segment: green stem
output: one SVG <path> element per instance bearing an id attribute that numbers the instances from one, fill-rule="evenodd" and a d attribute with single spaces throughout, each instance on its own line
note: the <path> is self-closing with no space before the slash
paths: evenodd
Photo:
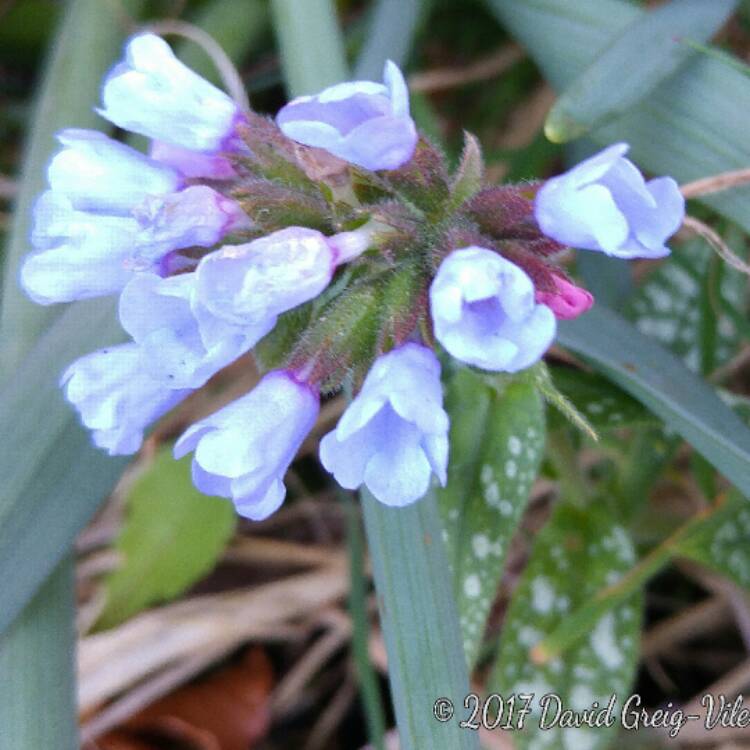
<path id="1" fill-rule="evenodd" d="M 402 750 L 425 750 L 429 748 L 450 748 L 454 750 L 475 750 L 479 747 L 476 733 L 459 727 L 459 721 L 465 717 L 464 698 L 469 691 L 469 681 L 454 598 L 452 579 L 442 541 L 442 532 L 434 494 L 430 493 L 421 500 L 404 508 L 386 507 L 365 490 L 361 493 L 365 523 L 388 659 L 389 676 Z M 456 709 L 452 720 L 440 723 L 432 713 L 437 698 L 448 698 Z"/>

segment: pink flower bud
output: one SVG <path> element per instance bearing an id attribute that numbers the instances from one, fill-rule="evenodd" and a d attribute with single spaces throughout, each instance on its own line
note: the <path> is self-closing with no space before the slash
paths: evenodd
<path id="1" fill-rule="evenodd" d="M 553 279 L 557 288 L 557 292 L 536 291 L 536 301 L 546 305 L 551 309 L 556 317 L 564 320 L 576 318 L 591 308 L 594 303 L 594 297 L 589 291 L 573 284 L 560 276 L 554 275 Z"/>

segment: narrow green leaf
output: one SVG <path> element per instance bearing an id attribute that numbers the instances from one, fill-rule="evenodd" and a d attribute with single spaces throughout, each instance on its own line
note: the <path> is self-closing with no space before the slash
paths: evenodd
<path id="1" fill-rule="evenodd" d="M 481 147 L 476 137 L 465 131 L 464 136 L 464 149 L 456 172 L 451 185 L 451 193 L 449 201 L 450 208 L 456 209 L 481 189 L 484 172 L 484 166 Z"/>
<path id="2" fill-rule="evenodd" d="M 270 14 L 267 4 L 261 0 L 212 0 L 202 6 L 196 14 L 189 20 L 220 42 L 223 50 L 238 66 L 249 50 L 254 49 L 264 36 L 270 29 Z M 215 84 L 220 84 L 220 78 L 214 64 L 201 47 L 189 41 L 184 41 L 176 46 L 176 51 L 181 60 L 190 68 Z"/>
<path id="3" fill-rule="evenodd" d="M 73 566 L 71 559 L 65 559 L 48 579 L 22 614 L 0 638 L 0 738 L 3 748 L 10 750 L 38 750 L 45 748 L 60 750 L 79 750 L 76 719 L 74 654 L 75 650 Z"/>
<path id="4" fill-rule="evenodd" d="M 735 512 L 737 504 L 728 509 L 726 502 L 717 504 L 697 514 L 681 526 L 620 577 L 608 582 L 593 593 L 565 618 L 559 621 L 551 632 L 547 633 L 544 640 L 533 645 L 531 655 L 536 664 L 549 664 L 579 643 L 592 629 L 602 616 L 628 600 L 642 590 L 649 579 L 670 563 L 675 556 L 696 554 L 700 558 L 700 549 L 705 546 L 704 541 L 713 537 L 717 528 L 722 526 L 725 520 Z M 739 541 L 745 530 L 744 516 L 740 534 L 732 536 Z"/>
<path id="5" fill-rule="evenodd" d="M 495 391 L 481 376 L 463 368 L 452 378 L 447 391 L 446 405 L 451 419 L 451 458 L 447 486 L 437 493 L 456 586 L 456 594 L 467 662 L 473 664 L 478 655 L 487 618 L 494 599 L 510 544 L 527 504 L 532 483 L 536 477 L 544 450 L 545 436 L 544 408 L 540 397 L 532 384 L 525 382 L 512 383 L 502 392 Z"/>
<path id="6" fill-rule="evenodd" d="M 534 694 L 531 703 L 534 713 L 526 719 L 524 732 L 513 732 L 514 748 L 579 748 L 594 750 L 608 746 L 617 727 L 563 729 L 558 726 L 540 729 L 542 714 L 540 699 L 548 693 L 558 696 L 563 707 L 577 711 L 591 708 L 595 702 L 605 708 L 612 695 L 626 696 L 632 685 L 638 658 L 642 597 L 637 593 L 601 615 L 565 654 L 544 664 L 535 663 L 529 656 L 529 650 L 604 586 L 617 581 L 633 564 L 635 555 L 632 543 L 625 529 L 594 508 L 583 510 L 560 504 L 535 542 L 531 557 L 513 597 L 504 623 L 498 656 L 487 686 L 489 692 L 504 695 Z M 551 698 L 545 721 L 552 722 L 557 711 L 557 702 Z"/>
<path id="7" fill-rule="evenodd" d="M 345 80 L 348 76 L 342 36 L 337 23 L 335 4 L 330 0 L 272 0 L 271 5 L 273 12 L 275 32 L 277 36 L 289 97 L 316 93 L 327 86 Z"/>
<path id="8" fill-rule="evenodd" d="M 361 495 L 381 619 L 388 656 L 389 676 L 402 750 L 424 750 L 428 748 L 450 748 L 454 750 L 477 750 L 479 746 L 476 733 L 459 728 L 458 719 L 442 723 L 433 718 L 433 705 L 438 698 L 449 698 L 458 710 L 470 688 L 461 642 L 459 626 L 435 498 L 432 492 L 412 505 L 402 508 L 387 507 L 378 501 L 366 490 Z"/>
<path id="9" fill-rule="evenodd" d="M 583 414 L 596 430 L 601 431 L 636 425 L 651 425 L 658 424 L 658 420 L 640 403 L 602 376 L 580 370 L 563 367 L 551 367 L 552 378 L 556 386 L 575 406 Z M 555 417 L 553 412 L 551 418 L 553 424 L 561 425 L 562 419 Z"/>
<path id="10" fill-rule="evenodd" d="M 217 498 L 208 498 L 193 487 L 190 471 L 190 457 L 175 462 L 170 449 L 163 449 L 130 488 L 125 501 L 125 520 L 115 544 L 122 563 L 102 582 L 107 602 L 97 622 L 97 627 L 106 628 L 119 624 L 148 606 L 175 598 L 212 569 L 222 553 L 235 528 L 236 516 L 231 502 Z"/>
<path id="11" fill-rule="evenodd" d="M 368 595 L 369 579 L 366 569 L 364 540 L 359 509 L 350 493 L 340 492 L 341 499 L 345 506 L 348 524 L 347 536 L 350 567 L 350 582 L 349 609 L 352 620 L 352 652 L 359 683 L 361 699 L 368 727 L 368 738 L 374 750 L 384 750 L 386 726 L 378 675 L 370 657 L 369 645 L 370 641 L 370 617 L 368 609 Z"/>
<path id="12" fill-rule="evenodd" d="M 419 23 L 426 13 L 432 0 L 377 0 L 373 8 L 365 42 L 355 68 L 355 79 L 380 80 L 385 62 L 388 58 L 401 67 L 406 63 Z"/>
<path id="13" fill-rule="evenodd" d="M 745 168 L 750 161 L 750 145 L 745 121 L 737 113 L 750 110 L 750 78 L 718 59 L 706 56 L 694 56 L 684 67 L 657 87 L 647 98 L 610 124 L 592 131 L 591 137 L 601 145 L 623 140 L 631 144 L 633 158 L 643 167 L 656 174 L 669 174 L 683 182 L 734 169 Z M 643 13 L 635 4 L 621 0 L 535 0 L 523 4 L 511 0 L 484 0 L 507 28 L 529 51 L 553 86 L 561 91 L 584 71 L 613 38 Z M 746 209 L 750 188 L 744 187 L 700 199 L 749 231 L 750 213 Z"/>
<path id="14" fill-rule="evenodd" d="M 97 127 L 106 129 L 106 124 L 92 111 L 98 99 L 102 77 L 113 62 L 122 42 L 125 33 L 117 9 L 101 0 L 69 0 L 46 65 L 25 150 L 23 171 L 9 240 L 5 250 L 2 296 L 0 303 L 0 374 L 7 374 L 31 347 L 37 337 L 60 312 L 60 307 L 42 307 L 29 301 L 19 287 L 17 271 L 21 259 L 30 249 L 28 242 L 32 205 L 46 185 L 46 164 L 56 145 L 53 135 L 63 127 Z M 142 0 L 123 0 L 120 11 L 132 16 L 137 14 Z"/>
<path id="15" fill-rule="evenodd" d="M 680 40 L 687 36 L 702 42 L 710 39 L 726 21 L 736 7 L 736 0 L 671 0 L 673 1 L 639 17 L 599 53 L 593 63 L 568 86 L 550 111 L 545 124 L 545 133 L 552 142 L 564 142 L 574 139 L 603 124 L 622 115 L 652 92 L 657 85 L 678 70 L 695 51 Z"/>
<path id="16" fill-rule="evenodd" d="M 750 495 L 750 431 L 720 398 L 712 388 L 691 372 L 677 359 L 618 315 L 602 306 L 596 306 L 585 315 L 575 321 L 565 322 L 559 326 L 559 342 L 589 360 L 602 372 L 643 404 L 686 440 L 746 495 Z"/>

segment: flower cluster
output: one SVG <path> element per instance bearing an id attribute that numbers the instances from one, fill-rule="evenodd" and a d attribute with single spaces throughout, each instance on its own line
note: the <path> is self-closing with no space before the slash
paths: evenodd
<path id="1" fill-rule="evenodd" d="M 101 114 L 113 124 L 152 139 L 148 156 L 95 131 L 65 130 L 48 170 L 49 189 L 36 202 L 31 251 L 21 269 L 21 285 L 41 305 L 119 293 L 119 318 L 132 342 L 99 350 L 72 363 L 61 378 L 66 394 L 99 446 L 116 455 L 137 452 L 147 427 L 227 366 L 252 350 L 265 375 L 253 390 L 189 428 L 175 444 L 176 457 L 193 452 L 193 481 L 205 493 L 231 498 L 242 515 L 259 520 L 276 510 L 285 498 L 284 474 L 318 417 L 321 398 L 347 385 L 356 394 L 334 430 L 321 440 L 320 461 L 344 488 L 366 486 L 381 502 L 398 506 L 420 499 L 433 479 L 446 483 L 449 419 L 443 407 L 440 364 L 434 342 L 458 361 L 491 372 L 517 372 L 539 361 L 554 339 L 557 319 L 577 317 L 593 304 L 592 296 L 569 279 L 556 261 L 568 245 L 621 257 L 660 257 L 683 218 L 683 199 L 670 177 L 645 182 L 619 143 L 544 184 L 484 187 L 466 177 L 481 172 L 481 155 L 468 144 L 459 171 L 451 178 L 441 153 L 416 131 L 404 77 L 393 63 L 386 64 L 383 83 L 352 81 L 291 102 L 272 120 L 238 107 L 229 97 L 182 65 L 161 38 L 144 33 L 128 41 L 125 57 L 104 81 Z"/>

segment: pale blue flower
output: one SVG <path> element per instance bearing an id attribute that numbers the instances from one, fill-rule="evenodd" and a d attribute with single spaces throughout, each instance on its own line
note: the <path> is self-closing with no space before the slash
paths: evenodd
<path id="1" fill-rule="evenodd" d="M 227 234 L 251 227 L 251 222 L 237 202 L 204 185 L 194 185 L 178 192 L 156 197 L 149 197 L 131 211 L 140 228 L 138 243 L 133 252 L 133 258 L 154 262 L 172 250 L 193 247 L 213 247 Z"/>
<path id="2" fill-rule="evenodd" d="M 237 106 L 230 97 L 188 68 L 176 58 L 168 44 L 155 34 L 146 33 L 134 37 L 126 44 L 125 59 L 112 70 L 105 81 L 102 92 L 103 108 L 99 111 L 101 115 L 120 127 L 157 140 L 197 151 L 215 152 L 223 149 L 231 139 L 241 115 Z"/>
<path id="3" fill-rule="evenodd" d="M 449 419 L 443 408 L 443 398 L 440 377 L 440 364 L 432 351 L 423 346 L 409 343 L 379 357 L 370 369 L 360 392 L 347 408 L 334 431 L 324 437 L 320 445 L 320 457 L 324 466 L 344 488 L 353 489 L 365 484 L 378 500 L 390 506 L 405 506 L 426 494 L 433 472 L 444 486 L 446 481 Z"/>
<path id="4" fill-rule="evenodd" d="M 430 288 L 430 303 L 435 335 L 444 348 L 457 359 L 485 370 L 515 372 L 524 369 L 539 360 L 552 342 L 556 329 L 555 315 L 546 305 L 536 303 L 534 285 L 526 272 L 497 253 L 482 247 L 472 246 L 451 252 L 440 266 Z"/>
<path id="5" fill-rule="evenodd" d="M 34 212 L 34 227 L 32 233 L 32 244 L 38 249 L 25 257 L 20 274 L 21 285 L 32 300 L 44 305 L 116 293 L 122 289 L 134 273 L 130 263 L 140 230 L 138 223 L 132 218 L 120 216 L 110 216 L 75 210 L 68 198 L 54 191 L 46 191 L 37 201 Z"/>
<path id="6" fill-rule="evenodd" d="M 601 251 L 608 255 L 623 258 L 660 258 L 670 253 L 665 242 L 683 223 L 685 202 L 677 183 L 671 177 L 660 177 L 646 182 L 634 164 L 624 157 L 629 145 L 618 143 L 607 148 L 563 174 L 547 181 L 537 194 L 535 201 L 535 215 L 542 232 L 559 242 L 576 248 Z"/>
<path id="7" fill-rule="evenodd" d="M 321 148 L 344 160 L 369 170 L 391 170 L 400 167 L 412 158 L 418 138 L 415 124 L 410 116 L 408 90 L 402 73 L 393 62 L 387 61 L 384 71 L 384 84 L 365 81 L 352 82 L 335 85 L 314 96 L 298 97 L 282 108 L 277 115 L 276 122 L 287 137 L 306 145 Z"/>
<path id="8" fill-rule="evenodd" d="M 137 345 L 132 343 L 103 349 L 80 358 L 71 364 L 60 379 L 67 399 L 78 411 L 83 425 L 93 431 L 93 442 L 99 447 L 107 450 L 110 455 L 125 455 L 135 453 L 142 444 L 144 430 L 188 395 L 189 391 L 168 388 L 150 378 L 143 370 L 141 354 Z"/>
<path id="9" fill-rule="evenodd" d="M 220 154 L 196 151 L 160 141 L 154 140 L 151 144 L 149 155 L 152 160 L 176 169 L 181 174 L 189 178 L 206 178 L 216 180 L 227 180 L 238 176 L 230 161 L 227 157 Z"/>
<path id="10" fill-rule="evenodd" d="M 286 494 L 283 478 L 301 444 L 315 423 L 319 410 L 318 392 L 286 371 L 275 371 L 266 375 L 251 392 L 190 427 L 177 442 L 174 449 L 175 457 L 179 458 L 195 450 L 192 467 L 194 484 L 206 494 L 232 498 L 239 514 L 254 520 L 262 520 L 279 508 Z"/>
<path id="11" fill-rule="evenodd" d="M 197 287 L 199 300 L 209 311 L 218 317 L 237 324 L 255 324 L 271 316 L 278 315 L 316 297 L 329 285 L 339 257 L 328 239 L 318 231 L 302 227 L 289 227 L 248 243 L 240 245 L 228 245 L 204 257 L 197 268 Z"/>
<path id="12" fill-rule="evenodd" d="M 50 189 L 68 198 L 75 209 L 116 214 L 128 215 L 133 207 L 148 197 L 171 193 L 183 187 L 185 181 L 176 170 L 152 160 L 141 153 L 94 130 L 69 129 L 60 132 L 57 137 L 63 147 L 52 159 L 47 171 Z"/>
<path id="13" fill-rule="evenodd" d="M 155 379 L 172 388 L 198 388 L 217 372 L 246 352 L 274 326 L 275 318 L 268 318 L 253 326 L 238 326 L 217 318 L 202 307 L 195 297 L 195 273 L 186 273 L 166 278 L 150 273 L 141 273 L 134 277 L 123 290 L 119 304 L 119 316 L 123 327 L 141 348 L 143 369 Z"/>

